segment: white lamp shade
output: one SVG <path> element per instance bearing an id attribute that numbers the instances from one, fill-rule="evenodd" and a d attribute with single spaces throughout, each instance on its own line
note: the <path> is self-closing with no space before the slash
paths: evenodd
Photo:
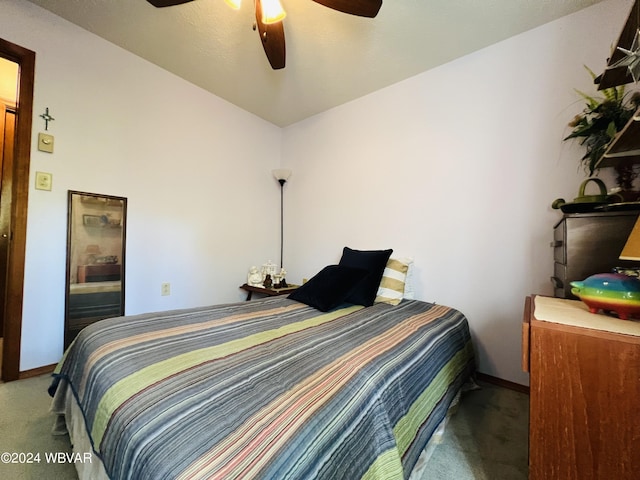
<path id="1" fill-rule="evenodd" d="M 281 180 L 286 182 L 289 178 L 292 172 L 288 169 L 276 169 L 272 171 L 272 172 L 277 181 L 281 181 Z"/>
<path id="2" fill-rule="evenodd" d="M 286 17 L 286 13 L 281 4 L 279 0 L 261 0 L 262 10 L 262 23 L 267 24 L 271 24 L 276 23 L 282 21 Z"/>

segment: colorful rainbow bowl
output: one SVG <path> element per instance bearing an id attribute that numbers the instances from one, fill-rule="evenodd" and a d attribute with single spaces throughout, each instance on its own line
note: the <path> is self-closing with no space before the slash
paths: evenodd
<path id="1" fill-rule="evenodd" d="M 619 318 L 625 320 L 632 316 L 640 316 L 640 279 L 617 273 L 594 274 L 583 281 L 570 282 L 572 287 L 571 292 L 582 300 L 588 306 L 590 313 L 598 313 L 599 310 L 615 312 Z"/>

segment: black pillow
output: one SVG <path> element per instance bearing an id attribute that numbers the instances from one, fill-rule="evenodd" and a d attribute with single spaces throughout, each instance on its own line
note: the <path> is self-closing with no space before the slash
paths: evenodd
<path id="1" fill-rule="evenodd" d="M 304 303 L 324 312 L 332 309 L 341 304 L 362 279 L 368 275 L 368 271 L 364 269 L 337 265 L 331 265 L 324 268 L 317 274 L 289 295 L 288 298 Z"/>
<path id="2" fill-rule="evenodd" d="M 382 276 L 388 260 L 393 250 L 392 249 L 363 251 L 350 249 L 349 247 L 344 247 L 342 257 L 338 265 L 343 266 L 364 269 L 369 272 L 367 276 L 359 282 L 355 289 L 346 297 L 345 302 L 367 306 L 373 305 Z"/>

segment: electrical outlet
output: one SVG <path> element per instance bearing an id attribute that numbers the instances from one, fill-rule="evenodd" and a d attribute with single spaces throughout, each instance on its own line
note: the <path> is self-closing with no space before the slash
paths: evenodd
<path id="1" fill-rule="evenodd" d="M 40 190 L 44 190 L 51 191 L 52 189 L 52 174 L 44 172 L 36 172 L 35 184 L 35 188 Z"/>
<path id="2" fill-rule="evenodd" d="M 161 284 L 161 294 L 162 296 L 166 296 L 170 295 L 170 283 L 166 282 Z"/>

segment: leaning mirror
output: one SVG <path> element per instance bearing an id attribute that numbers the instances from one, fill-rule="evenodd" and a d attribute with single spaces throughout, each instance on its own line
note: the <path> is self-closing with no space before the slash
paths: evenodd
<path id="1" fill-rule="evenodd" d="M 101 319 L 124 315 L 125 281 L 125 243 L 127 198 L 74 191 L 68 191 L 68 215 L 66 283 L 65 322 L 64 345 L 65 349 L 84 327 Z"/>

